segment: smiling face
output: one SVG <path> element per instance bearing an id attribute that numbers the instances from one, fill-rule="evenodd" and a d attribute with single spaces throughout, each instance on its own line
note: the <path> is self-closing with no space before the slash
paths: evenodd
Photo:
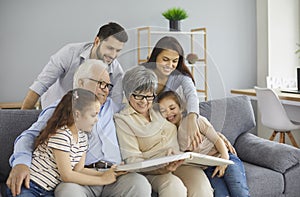
<path id="1" fill-rule="evenodd" d="M 151 108 L 153 103 L 153 99 L 152 98 L 154 94 L 152 91 L 147 91 L 149 92 L 134 92 L 134 93 L 130 95 L 129 99 L 129 103 L 133 109 L 139 113 L 144 115 L 146 118 L 149 114 L 148 113 L 150 108 Z M 139 97 L 144 97 L 141 99 L 137 97 Z"/>
<path id="2" fill-rule="evenodd" d="M 75 113 L 75 124 L 78 129 L 84 131 L 90 132 L 97 121 L 99 119 L 97 119 L 100 108 L 101 105 L 100 105 L 99 101 L 94 101 L 96 102 L 92 102 L 91 105 L 88 106 L 81 111 L 76 110 Z"/>
<path id="3" fill-rule="evenodd" d="M 103 104 L 106 100 L 109 93 L 109 91 L 108 87 L 102 88 L 100 88 L 99 83 L 96 81 L 102 81 L 106 83 L 106 84 L 110 84 L 110 78 L 108 72 L 105 70 L 100 69 L 97 65 L 92 68 L 92 72 L 89 72 L 89 74 L 88 78 L 82 79 L 81 79 L 83 83 L 82 84 L 82 88 L 92 91 L 98 98 L 101 104 Z"/>
<path id="4" fill-rule="evenodd" d="M 160 54 L 157 56 L 156 61 L 156 72 L 160 73 L 158 74 L 164 76 L 169 76 L 176 68 L 178 64 L 179 59 L 179 55 L 176 51 L 172 50 L 164 49 L 166 50 L 162 50 Z"/>
<path id="5" fill-rule="evenodd" d="M 121 42 L 114 37 L 113 36 L 109 36 L 108 38 L 104 40 L 100 40 L 97 36 L 94 42 L 94 45 L 91 56 L 93 58 L 102 60 L 106 63 L 108 64 L 112 63 L 113 60 L 116 59 L 120 52 L 123 48 L 125 43 Z"/>
<path id="6" fill-rule="evenodd" d="M 163 117 L 174 124 L 178 127 L 182 117 L 180 106 L 171 98 L 170 97 L 166 97 L 159 101 L 159 105 L 160 111 Z"/>

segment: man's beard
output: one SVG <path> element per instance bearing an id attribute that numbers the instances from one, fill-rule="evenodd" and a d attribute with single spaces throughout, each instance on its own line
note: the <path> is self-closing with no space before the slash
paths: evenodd
<path id="1" fill-rule="evenodd" d="M 100 45 L 99 45 L 96 50 L 96 56 L 98 60 L 100 60 L 104 61 L 104 59 L 100 52 Z"/>
<path id="2" fill-rule="evenodd" d="M 108 65 L 112 63 L 113 60 L 109 61 L 111 62 L 106 62 L 103 55 L 100 53 L 100 49 L 101 43 L 100 44 L 97 48 L 96 51 L 96 55 L 97 59 L 101 60 L 107 64 L 108 64 Z"/>

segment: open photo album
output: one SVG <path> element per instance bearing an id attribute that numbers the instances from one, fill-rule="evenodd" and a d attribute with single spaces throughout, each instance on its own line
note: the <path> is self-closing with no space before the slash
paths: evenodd
<path id="1" fill-rule="evenodd" d="M 191 152 L 185 152 L 185 153 L 174 155 L 167 156 L 153 159 L 146 160 L 141 162 L 126 164 L 117 166 L 116 172 L 117 171 L 129 171 L 131 172 L 140 170 L 146 168 L 157 166 L 175 161 L 181 160 L 185 160 L 183 165 L 199 165 L 199 167 L 207 166 L 211 166 L 228 165 L 233 164 L 234 162 L 224 159 L 212 156 L 197 153 Z"/>

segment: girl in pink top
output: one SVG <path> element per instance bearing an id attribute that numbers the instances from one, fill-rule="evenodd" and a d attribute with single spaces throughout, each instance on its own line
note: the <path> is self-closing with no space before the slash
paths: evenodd
<path id="1" fill-rule="evenodd" d="M 197 121 L 203 141 L 198 147 L 194 148 L 191 144 L 191 140 L 187 135 L 186 130 L 188 122 L 187 122 L 185 117 L 182 117 L 182 110 L 180 98 L 175 92 L 171 91 L 166 91 L 157 96 L 157 100 L 159 104 L 160 111 L 165 118 L 177 126 L 178 130 L 177 136 L 181 151 L 191 151 L 208 155 L 220 157 L 224 159 L 228 159 L 233 160 L 234 164 L 227 166 L 228 165 L 220 166 L 210 166 L 205 169 L 205 173 L 206 173 L 209 179 L 214 190 L 214 196 L 219 197 L 223 196 L 239 197 L 243 196 L 244 197 L 250 196 L 247 184 L 244 167 L 242 161 L 238 158 L 236 154 L 231 153 L 228 147 L 232 146 L 227 144 L 227 148 L 224 142 L 207 119 L 203 116 L 199 116 Z M 232 147 L 231 150 L 235 150 Z"/>

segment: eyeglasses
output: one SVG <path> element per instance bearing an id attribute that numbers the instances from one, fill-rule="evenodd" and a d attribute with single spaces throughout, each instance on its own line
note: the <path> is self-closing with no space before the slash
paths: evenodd
<path id="1" fill-rule="evenodd" d="M 86 78 L 90 80 L 98 83 L 98 88 L 103 89 L 108 88 L 108 89 L 110 92 L 113 87 L 113 85 L 109 83 L 107 83 L 103 81 L 99 81 L 91 78 Z"/>
<path id="2" fill-rule="evenodd" d="M 141 95 L 133 94 L 131 95 L 135 98 L 134 99 L 139 100 L 143 100 L 145 97 L 147 101 L 153 101 L 155 99 L 155 95 L 149 96 Z"/>

